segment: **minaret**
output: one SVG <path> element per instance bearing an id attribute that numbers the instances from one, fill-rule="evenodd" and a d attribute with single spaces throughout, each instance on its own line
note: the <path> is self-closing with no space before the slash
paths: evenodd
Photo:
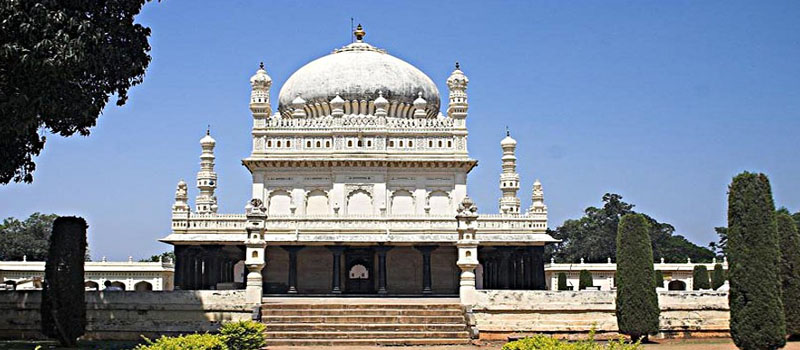
<path id="1" fill-rule="evenodd" d="M 447 111 L 447 116 L 456 120 L 459 127 L 465 127 L 464 119 L 467 117 L 468 106 L 466 89 L 469 82 L 468 78 L 464 74 L 460 69 L 460 65 L 456 61 L 455 69 L 447 80 L 447 84 L 449 91 L 449 103 Z"/>
<path id="2" fill-rule="evenodd" d="M 516 196 L 519 189 L 519 175 L 516 171 L 516 163 L 515 150 L 517 141 L 510 137 L 510 133 L 507 129 L 507 136 L 501 142 L 501 146 L 503 150 L 502 163 L 502 172 L 500 176 L 500 188 L 502 192 L 502 196 L 499 201 L 500 212 L 506 214 L 518 214 L 520 207 L 520 199 Z"/>
<path id="3" fill-rule="evenodd" d="M 254 120 L 254 127 L 262 127 L 265 125 L 265 121 L 272 113 L 270 102 L 270 89 L 272 81 L 271 77 L 265 71 L 263 62 L 261 62 L 258 70 L 250 79 L 251 89 L 252 87 L 251 94 L 250 107 Z"/>
<path id="4" fill-rule="evenodd" d="M 547 208 L 544 202 L 544 198 L 542 186 L 541 182 L 537 179 L 533 184 L 532 197 L 532 202 L 531 206 L 528 211 L 530 214 L 537 213 L 547 213 Z"/>
<path id="5" fill-rule="evenodd" d="M 214 193 L 217 186 L 217 175 L 214 171 L 214 163 L 215 157 L 213 153 L 216 141 L 210 135 L 210 128 L 200 142 L 202 148 L 201 161 L 201 169 L 197 175 L 197 186 L 199 190 L 195 203 L 197 213 L 217 213 L 217 200 Z"/>

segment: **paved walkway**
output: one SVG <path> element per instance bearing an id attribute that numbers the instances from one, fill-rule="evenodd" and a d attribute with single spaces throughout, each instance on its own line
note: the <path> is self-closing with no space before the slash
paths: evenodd
<path id="1" fill-rule="evenodd" d="M 354 297 L 345 296 L 341 297 L 266 297 L 262 298 L 263 303 L 268 304 L 278 304 L 282 303 L 295 304 L 341 304 L 345 303 L 352 304 L 456 304 L 460 303 L 460 299 L 451 297 Z"/>

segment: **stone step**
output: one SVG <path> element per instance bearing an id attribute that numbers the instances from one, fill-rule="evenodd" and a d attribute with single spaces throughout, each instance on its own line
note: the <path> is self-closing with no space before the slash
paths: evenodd
<path id="1" fill-rule="evenodd" d="M 418 338 L 395 338 L 373 339 L 307 339 L 300 338 L 296 339 L 267 339 L 267 346 L 305 346 L 312 347 L 335 346 L 401 346 L 405 345 L 420 346 L 451 345 L 462 345 L 471 343 L 470 338 L 438 338 L 434 339 Z"/>
<path id="2" fill-rule="evenodd" d="M 316 309 L 312 308 L 300 309 L 282 309 L 262 308 L 262 316 L 282 316 L 286 315 L 297 316 L 459 316 L 463 315 L 463 311 L 459 309 L 399 309 L 391 307 L 392 308 L 372 309 Z"/>
<path id="3" fill-rule="evenodd" d="M 439 332 L 441 331 L 452 332 L 465 331 L 465 323 L 435 324 L 397 324 L 385 323 L 381 324 L 359 323 L 294 323 L 273 324 L 267 323 L 266 332 L 284 332 L 291 331 L 314 332 L 348 332 L 352 331 L 389 332 Z"/>
<path id="4" fill-rule="evenodd" d="M 409 332 L 405 331 L 351 331 L 347 332 L 329 331 L 266 331 L 264 334 L 267 339 L 321 339 L 325 340 L 342 339 L 371 339 L 375 340 L 382 339 L 406 339 L 423 338 L 434 339 L 438 338 L 459 339 L 457 338 L 469 339 L 469 333 L 466 330 L 462 331 L 413 331 Z"/>
<path id="5" fill-rule="evenodd" d="M 443 309 L 452 310 L 462 310 L 461 304 L 443 303 L 421 303 L 417 304 L 407 303 L 355 303 L 351 304 L 345 303 L 264 303 L 261 308 L 268 309 L 385 309 L 389 308 L 394 309 L 406 309 L 421 310 L 432 309 L 439 310 Z"/>
<path id="6" fill-rule="evenodd" d="M 261 321 L 267 324 L 294 323 L 376 323 L 410 324 L 412 323 L 421 324 L 446 324 L 451 323 L 464 325 L 465 321 L 463 315 L 453 316 L 441 316 L 437 315 L 431 316 L 411 316 L 407 315 L 391 316 L 351 315 L 353 316 L 341 315 L 319 315 L 311 316 L 289 315 L 273 316 L 263 316 Z"/>

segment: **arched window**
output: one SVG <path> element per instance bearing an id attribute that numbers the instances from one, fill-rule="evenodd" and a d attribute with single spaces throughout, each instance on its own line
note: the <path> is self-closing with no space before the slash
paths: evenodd
<path id="1" fill-rule="evenodd" d="M 325 147 L 328 148 L 330 147 L 330 141 L 326 141 L 325 143 Z"/>
<path id="2" fill-rule="evenodd" d="M 347 146 L 349 147 L 353 147 L 353 143 L 352 140 L 348 140 Z"/>
<path id="3" fill-rule="evenodd" d="M 357 142 L 357 147 L 363 147 L 363 141 L 359 139 Z"/>
<path id="4" fill-rule="evenodd" d="M 143 281 L 136 283 L 134 286 L 134 290 L 138 292 L 148 291 L 152 291 L 153 287 L 151 283 L 144 281 Z"/>
<path id="5" fill-rule="evenodd" d="M 391 206 L 391 213 L 394 215 L 410 215 L 414 214 L 414 202 L 412 194 L 406 190 L 398 190 L 393 193 L 392 197 Z"/>
<path id="6" fill-rule="evenodd" d="M 286 143 L 286 147 L 289 148 L 291 147 L 291 141 L 288 141 L 287 139 Z"/>
<path id="7" fill-rule="evenodd" d="M 316 142 L 316 147 L 319 148 L 321 147 L 321 142 L 319 141 Z"/>
<path id="8" fill-rule="evenodd" d="M 306 148 L 311 148 L 311 141 L 307 141 L 306 144 Z"/>
<path id="9" fill-rule="evenodd" d="M 447 193 L 443 191 L 434 191 L 429 194 L 429 199 L 430 215 L 439 215 L 454 214 L 450 209 L 450 199 Z"/>
<path id="10" fill-rule="evenodd" d="M 306 215 L 325 215 L 329 213 L 328 203 L 328 199 L 327 195 L 324 191 L 320 190 L 314 190 L 310 192 L 309 191 L 306 206 Z"/>
<path id="11" fill-rule="evenodd" d="M 287 191 L 281 190 L 276 190 L 270 194 L 268 211 L 270 215 L 286 215 L 290 214 L 290 209 L 291 199 L 290 195 Z"/>
<path id="12" fill-rule="evenodd" d="M 278 140 L 277 143 L 277 148 L 281 148 L 283 146 L 281 146 L 282 144 L 280 140 Z"/>
<path id="13" fill-rule="evenodd" d="M 349 195 L 347 205 L 347 211 L 348 215 L 368 215 L 372 214 L 372 198 L 366 191 L 362 190 L 356 190 Z"/>

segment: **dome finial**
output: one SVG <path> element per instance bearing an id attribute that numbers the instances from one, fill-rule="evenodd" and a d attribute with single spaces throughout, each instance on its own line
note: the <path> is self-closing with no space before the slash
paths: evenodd
<path id="1" fill-rule="evenodd" d="M 360 42 L 366 34 L 366 33 L 363 29 L 362 25 L 360 24 L 359 23 L 353 34 L 354 34 L 358 42 L 359 41 Z"/>
<path id="2" fill-rule="evenodd" d="M 510 136 L 510 132 L 508 126 L 506 126 L 506 133 L 509 138 Z"/>
<path id="3" fill-rule="evenodd" d="M 460 70 L 460 65 L 458 61 L 457 62 L 456 60 L 455 65 L 456 70 Z"/>
<path id="4" fill-rule="evenodd" d="M 260 62 L 259 68 L 263 70 L 264 68 L 264 64 L 263 62 L 264 61 Z"/>
<path id="5" fill-rule="evenodd" d="M 210 136 L 210 124 L 208 124 L 207 127 L 207 133 L 206 135 Z"/>

